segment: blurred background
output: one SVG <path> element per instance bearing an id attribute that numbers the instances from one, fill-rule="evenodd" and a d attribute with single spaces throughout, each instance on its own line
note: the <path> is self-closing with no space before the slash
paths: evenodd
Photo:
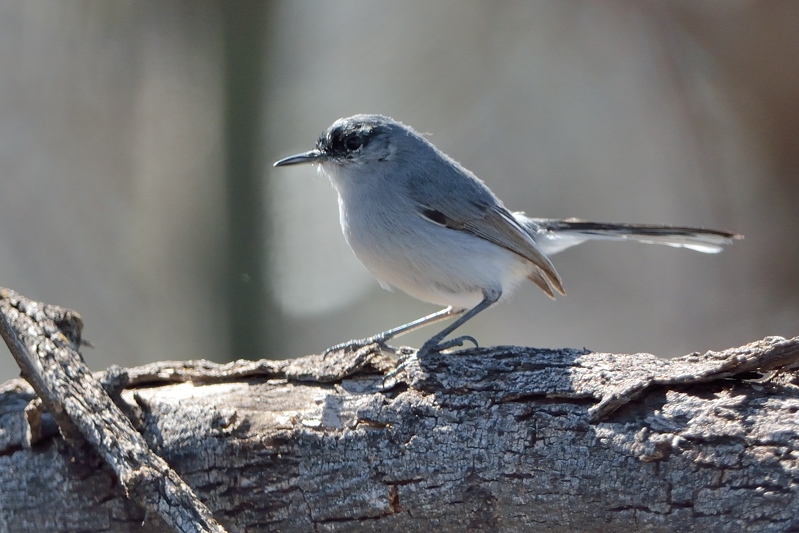
<path id="1" fill-rule="evenodd" d="M 85 336 L 97 347 L 83 352 L 92 369 L 170 359 L 286 358 L 312 353 L 354 337 L 364 337 L 437 310 L 402 294 L 384 292 L 352 255 L 340 233 L 335 192 L 312 166 L 272 169 L 274 159 L 312 148 L 318 134 L 337 118 L 357 113 L 383 113 L 411 125 L 487 182 L 509 208 L 540 217 L 578 217 L 600 221 L 696 225 L 740 232 L 747 236 L 719 255 L 624 243 L 589 243 L 554 257 L 569 296 L 552 303 L 530 283 L 505 304 L 477 317 L 461 330 L 488 344 L 510 344 L 651 353 L 666 357 L 739 345 L 767 335 L 799 335 L 799 1 L 469 1 L 457 0 L 389 2 L 353 1 L 1 0 L 0 5 L 0 284 L 35 299 L 77 309 L 86 321 Z M 1 348 L 0 381 L 19 374 L 5 348 Z M 417 346 L 436 331 L 430 328 L 399 340 Z"/>

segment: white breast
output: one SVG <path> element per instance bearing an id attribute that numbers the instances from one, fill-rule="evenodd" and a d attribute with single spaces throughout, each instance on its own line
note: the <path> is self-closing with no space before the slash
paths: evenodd
<path id="1" fill-rule="evenodd" d="M 412 206 L 368 185 L 360 184 L 357 188 L 343 186 L 332 179 L 339 194 L 340 222 L 346 239 L 356 256 L 382 284 L 395 287 L 418 299 L 432 303 L 459 308 L 470 308 L 482 301 L 484 291 L 499 291 L 505 296 L 531 272 L 531 266 L 527 261 L 507 250 L 466 232 L 441 227 L 420 217 Z"/>

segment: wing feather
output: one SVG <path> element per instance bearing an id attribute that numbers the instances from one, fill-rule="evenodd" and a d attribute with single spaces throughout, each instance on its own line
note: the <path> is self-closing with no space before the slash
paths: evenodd
<path id="1" fill-rule="evenodd" d="M 529 261 L 535 268 L 528 278 L 553 298 L 555 291 L 565 295 L 561 280 L 553 265 L 538 247 L 533 238 L 520 224 L 483 182 L 472 173 L 420 137 L 425 144 L 444 164 L 435 166 L 435 173 L 431 173 L 429 167 L 421 166 L 414 169 L 413 178 L 407 181 L 405 196 L 414 203 L 418 213 L 432 223 L 456 230 L 469 232 L 494 244 L 510 251 Z M 417 158 L 415 163 L 425 158 Z"/>
<path id="2" fill-rule="evenodd" d="M 482 212 L 481 216 L 470 217 L 465 220 L 457 220 L 438 210 L 424 207 L 419 211 L 420 215 L 431 222 L 455 230 L 466 231 L 514 253 L 528 260 L 536 267 L 528 277 L 534 283 L 544 291 L 550 298 L 554 298 L 556 292 L 565 295 L 561 279 L 550 260 L 541 252 L 531 237 L 519 224 L 510 212 L 500 205 L 494 205 Z"/>
<path id="3" fill-rule="evenodd" d="M 551 297 L 554 297 L 553 289 L 559 293 L 565 295 L 561 279 L 550 260 L 542 253 L 527 232 L 520 226 L 511 213 L 501 206 L 494 206 L 486 212 L 484 217 L 464 222 L 464 228 L 472 233 L 525 258 L 538 268 L 529 278 Z"/>

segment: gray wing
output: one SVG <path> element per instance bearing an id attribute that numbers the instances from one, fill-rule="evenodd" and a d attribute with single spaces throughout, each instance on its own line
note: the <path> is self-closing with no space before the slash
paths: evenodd
<path id="1" fill-rule="evenodd" d="M 536 267 L 528 278 L 554 299 L 554 291 L 565 294 L 560 277 L 551 262 L 540 250 L 531 236 L 483 183 L 467 170 L 451 160 L 452 166 L 445 171 L 449 176 L 440 175 L 432 176 L 422 173 L 410 183 L 408 192 L 414 203 L 419 215 L 431 222 L 458 231 L 465 231 L 510 251 L 528 260 Z"/>

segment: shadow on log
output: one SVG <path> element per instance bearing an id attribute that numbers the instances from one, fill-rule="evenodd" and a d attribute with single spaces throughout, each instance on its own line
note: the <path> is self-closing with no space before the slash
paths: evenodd
<path id="1" fill-rule="evenodd" d="M 112 430 L 79 446 L 73 442 L 92 406 L 74 398 L 54 396 L 38 402 L 33 387 L 21 379 L 0 385 L 0 530 L 13 532 L 84 531 L 390 531 L 784 531 L 797 529 L 799 501 L 799 389 L 794 368 L 799 361 L 799 340 L 771 337 L 740 348 L 663 360 L 647 354 L 626 355 L 513 347 L 481 348 L 411 362 L 392 388 L 384 390 L 382 376 L 395 362 L 375 348 L 285 361 L 242 361 L 221 365 L 204 361 L 164 362 L 91 374 L 65 369 L 65 380 L 80 374 L 77 387 L 98 386 L 113 401 L 107 411 L 118 409 L 143 438 L 132 444 L 128 433 Z M 5 339 L 33 356 L 33 361 L 53 357 L 47 342 L 61 334 L 67 341 L 57 347 L 79 359 L 80 321 L 74 312 L 26 300 L 11 290 L 0 291 Z M 126 493 L 127 485 L 114 461 L 118 450 L 124 450 L 135 479 L 136 457 L 161 457 L 200 500 L 213 515 L 205 525 L 181 529 L 170 521 L 170 502 L 154 509 Z M 77 320 L 58 322 L 66 313 Z"/>

